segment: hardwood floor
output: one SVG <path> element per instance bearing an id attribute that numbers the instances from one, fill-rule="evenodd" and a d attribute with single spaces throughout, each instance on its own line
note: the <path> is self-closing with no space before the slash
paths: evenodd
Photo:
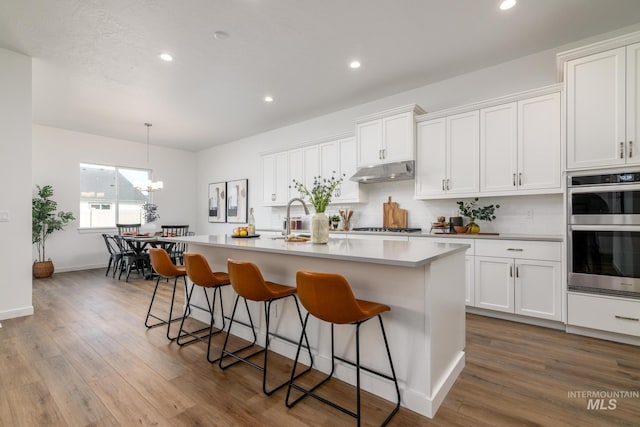
<path id="1" fill-rule="evenodd" d="M 146 329 L 143 324 L 154 282 L 134 279 L 127 283 L 104 276 L 104 269 L 56 274 L 53 278 L 33 281 L 34 316 L 2 321 L 0 332 L 0 426 L 91 426 L 130 425 L 190 426 L 355 426 L 353 419 L 309 398 L 289 411 L 284 404 L 285 389 L 268 398 L 261 393 L 261 375 L 251 367 L 239 365 L 224 371 L 206 361 L 206 349 L 200 342 L 183 348 L 167 341 L 164 328 Z M 414 426 L 580 425 L 640 425 L 640 397 L 616 398 L 615 409 L 588 409 L 588 398 L 570 396 L 571 392 L 622 391 L 640 393 L 640 348 L 573 335 L 557 331 L 468 314 L 466 366 L 433 421 L 402 408 L 389 425 Z M 365 395 L 364 425 L 379 425 L 391 405 L 371 395 Z M 324 389 L 327 396 L 354 401 L 351 387 L 337 381 Z M 291 361 L 275 356 L 276 375 L 285 375 Z M 169 286 L 165 286 L 160 296 L 166 302 L 169 296 Z M 223 337 L 218 336 L 215 343 L 221 344 Z M 604 408 L 611 403 L 605 397 Z"/>

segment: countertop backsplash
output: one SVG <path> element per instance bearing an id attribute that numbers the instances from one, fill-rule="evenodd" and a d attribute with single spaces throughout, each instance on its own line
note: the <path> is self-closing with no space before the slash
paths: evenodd
<path id="1" fill-rule="evenodd" d="M 430 225 L 439 216 L 449 217 L 458 215 L 456 200 L 471 200 L 459 198 L 426 201 L 414 199 L 414 180 L 361 185 L 367 194 L 368 203 L 358 204 L 331 204 L 325 212 L 329 215 L 337 213 L 339 209 L 349 208 L 354 211 L 350 227 L 382 226 L 383 218 L 383 205 L 390 195 L 400 208 L 408 210 L 408 227 L 414 227 L 429 231 Z M 496 210 L 497 219 L 491 222 L 479 221 L 482 232 L 493 232 L 509 234 L 559 235 L 564 234 L 563 205 L 562 194 L 547 195 L 490 197 L 480 197 L 479 205 L 483 206 L 489 204 L 500 204 L 500 208 Z M 286 213 L 286 207 L 263 207 L 255 214 L 258 228 L 281 229 Z M 291 216 L 301 216 L 303 220 L 303 228 L 308 229 L 308 219 L 299 203 L 291 205 Z"/>

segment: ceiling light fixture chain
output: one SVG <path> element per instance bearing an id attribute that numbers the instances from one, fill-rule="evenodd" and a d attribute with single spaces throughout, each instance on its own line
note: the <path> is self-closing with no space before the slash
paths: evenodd
<path id="1" fill-rule="evenodd" d="M 159 191 L 163 189 L 163 181 L 152 181 L 151 179 L 147 179 L 146 183 L 136 183 L 135 188 L 141 191 L 150 193 L 155 191 Z M 146 141 L 147 148 L 146 157 L 146 166 L 150 174 L 151 169 L 150 166 L 150 135 L 149 137 L 150 128 L 153 124 L 146 122 L 144 124 L 147 130 Z"/>

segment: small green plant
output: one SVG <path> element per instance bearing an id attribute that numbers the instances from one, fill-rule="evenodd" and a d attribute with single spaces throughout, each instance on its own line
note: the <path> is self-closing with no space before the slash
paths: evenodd
<path id="1" fill-rule="evenodd" d="M 62 230 L 66 224 L 76 219 L 71 212 L 60 211 L 56 213 L 58 203 L 50 199 L 53 195 L 53 188 L 49 184 L 42 187 L 37 186 L 37 196 L 32 199 L 32 243 L 37 245 L 38 255 L 38 261 L 43 262 L 46 260 L 45 255 L 45 239 L 56 230 Z"/>
<path id="2" fill-rule="evenodd" d="M 496 219 L 495 213 L 495 209 L 501 208 L 499 204 L 493 205 L 489 205 L 482 207 L 477 206 L 478 198 L 474 198 L 471 202 L 458 201 L 456 202 L 458 206 L 460 213 L 464 216 L 470 218 L 471 222 L 475 222 L 475 220 L 481 220 L 489 222 Z"/>
<path id="3" fill-rule="evenodd" d="M 331 220 L 329 221 L 335 222 L 339 222 L 340 220 L 340 216 L 336 214 L 332 215 L 331 215 L 329 219 Z"/>
<path id="4" fill-rule="evenodd" d="M 328 179 L 318 176 L 314 178 L 313 186 L 310 190 L 305 187 L 303 183 L 293 179 L 294 188 L 299 192 L 309 197 L 310 202 L 314 207 L 317 213 L 323 213 L 330 202 L 333 195 L 336 189 L 343 181 L 343 177 L 337 178 L 335 176 L 335 172 L 334 170 L 332 177 Z"/>

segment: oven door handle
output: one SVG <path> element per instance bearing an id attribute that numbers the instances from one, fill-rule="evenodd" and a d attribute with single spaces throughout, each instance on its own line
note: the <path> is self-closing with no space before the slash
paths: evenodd
<path id="1" fill-rule="evenodd" d="M 611 231 L 634 232 L 640 232 L 640 226 L 636 225 L 570 225 L 569 227 L 570 231 Z"/>
<path id="2" fill-rule="evenodd" d="M 612 184 L 594 185 L 575 187 L 569 187 L 569 194 L 588 193 L 598 193 L 621 192 L 636 191 L 640 191 L 640 183 L 629 183 L 627 184 Z"/>

